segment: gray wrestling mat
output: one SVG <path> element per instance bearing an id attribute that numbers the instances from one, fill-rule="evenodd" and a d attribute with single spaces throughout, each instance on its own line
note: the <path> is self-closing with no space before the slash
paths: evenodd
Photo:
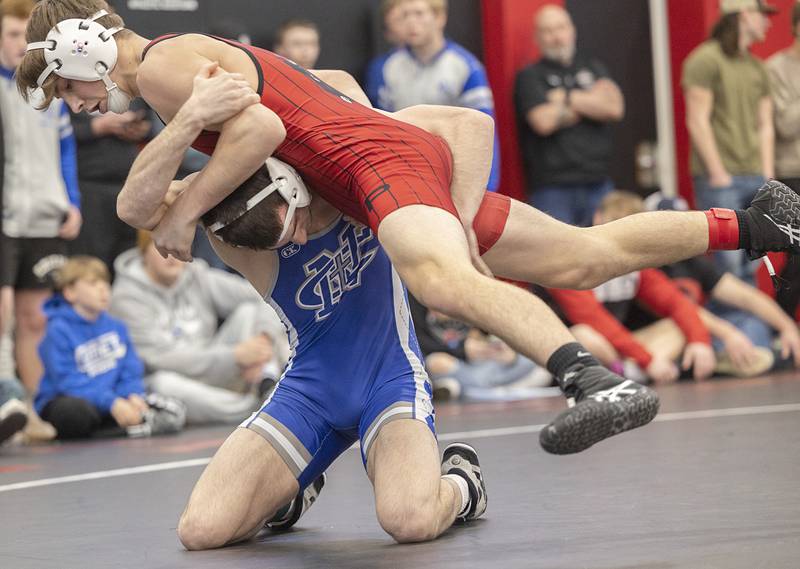
<path id="1" fill-rule="evenodd" d="M 0 569 L 221 568 L 430 568 L 687 569 L 800 568 L 800 373 L 749 380 L 735 380 L 662 387 L 662 411 L 657 422 L 570 457 L 550 457 L 538 447 L 537 431 L 564 402 L 559 399 L 509 404 L 443 405 L 437 414 L 441 440 L 464 440 L 477 446 L 488 484 L 489 506 L 485 520 L 451 530 L 433 543 L 398 547 L 382 532 L 375 518 L 372 493 L 356 451 L 348 451 L 329 472 L 328 482 L 319 500 L 293 532 L 276 536 L 265 534 L 249 543 L 211 552 L 184 552 L 175 534 L 176 522 L 202 466 L 231 429 L 194 429 L 176 437 L 147 440 L 111 440 L 30 448 L 5 448 L 0 451 Z"/>

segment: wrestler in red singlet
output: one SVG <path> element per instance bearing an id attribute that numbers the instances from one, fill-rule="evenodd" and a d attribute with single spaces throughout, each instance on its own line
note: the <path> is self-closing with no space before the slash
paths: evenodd
<path id="1" fill-rule="evenodd" d="M 245 51 L 255 64 L 259 79 L 258 90 L 262 104 L 278 115 L 286 128 L 286 138 L 273 155 L 294 167 L 323 198 L 345 214 L 367 225 L 377 233 L 378 225 L 388 214 L 404 206 L 419 204 L 441 208 L 458 217 L 450 192 L 452 158 L 449 147 L 443 140 L 417 127 L 391 118 L 353 101 L 292 62 L 267 50 L 216 38 Z M 506 196 L 487 193 L 474 224 L 482 254 L 490 248 L 503 232 L 511 203 Z M 209 155 L 213 154 L 219 134 L 205 131 L 193 144 L 194 148 Z M 155 39 L 145 48 L 143 58 L 153 45 L 181 34 L 169 34 Z"/>

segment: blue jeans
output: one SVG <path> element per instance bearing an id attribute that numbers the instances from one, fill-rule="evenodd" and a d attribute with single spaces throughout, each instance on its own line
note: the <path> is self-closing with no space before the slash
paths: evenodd
<path id="1" fill-rule="evenodd" d="M 706 305 L 706 308 L 715 315 L 727 321 L 748 337 L 754 346 L 769 348 L 771 345 L 773 333 L 771 327 L 766 323 L 751 313 L 717 303 L 712 301 Z M 713 344 L 715 351 L 720 351 L 725 348 L 719 339 L 713 338 Z"/>
<path id="2" fill-rule="evenodd" d="M 470 363 L 459 360 L 455 372 L 444 375 L 457 379 L 464 388 L 476 387 L 483 388 L 490 388 L 503 386 L 518 381 L 530 373 L 536 368 L 536 363 L 520 355 L 512 363 L 507 365 L 494 361 L 481 361 Z"/>
<path id="3" fill-rule="evenodd" d="M 0 381 L 0 406 L 1 406 L 11 399 L 17 399 L 24 400 L 25 396 L 25 392 L 22 386 L 18 380 L 2 378 Z"/>
<path id="4" fill-rule="evenodd" d="M 704 210 L 715 207 L 735 210 L 746 208 L 761 185 L 765 182 L 765 177 L 758 175 L 749 175 L 745 176 L 733 176 L 731 186 L 724 188 L 714 188 L 710 186 L 707 176 L 699 176 L 694 178 L 694 186 L 695 196 L 698 208 Z M 715 253 L 715 260 L 720 268 L 752 283 L 756 264 L 748 260 L 744 252 L 740 251 L 724 251 Z"/>
<path id="5" fill-rule="evenodd" d="M 529 198 L 529 203 L 534 207 L 563 222 L 573 225 L 586 227 L 593 225 L 593 216 L 602 199 L 615 188 L 610 178 L 597 183 L 541 186 L 536 188 Z"/>

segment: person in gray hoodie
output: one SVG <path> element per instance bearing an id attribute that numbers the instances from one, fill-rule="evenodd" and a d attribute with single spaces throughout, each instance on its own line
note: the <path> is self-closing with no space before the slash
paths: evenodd
<path id="1" fill-rule="evenodd" d="M 140 231 L 137 247 L 120 255 L 115 262 L 116 278 L 113 288 L 110 312 L 128 324 L 131 337 L 149 373 L 146 381 L 152 391 L 179 399 L 187 406 L 187 423 L 235 423 L 241 421 L 255 409 L 259 401 L 259 388 L 278 376 L 288 356 L 288 344 L 282 325 L 274 312 L 265 305 L 250 284 L 241 277 L 211 268 L 201 260 L 188 264 L 171 258 L 163 259 L 156 250 L 149 233 Z"/>

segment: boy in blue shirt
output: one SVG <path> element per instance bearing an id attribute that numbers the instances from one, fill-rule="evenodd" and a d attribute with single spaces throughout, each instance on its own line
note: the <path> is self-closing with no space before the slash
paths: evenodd
<path id="1" fill-rule="evenodd" d="M 54 426 L 60 439 L 88 437 L 104 426 L 119 426 L 131 436 L 143 436 L 180 430 L 185 420 L 185 411 L 181 403 L 167 398 L 146 395 L 143 380 L 143 366 L 134 349 L 124 324 L 108 315 L 106 311 L 110 300 L 110 276 L 107 267 L 98 259 L 86 256 L 76 256 L 69 260 L 60 271 L 57 278 L 57 292 L 43 307 L 48 320 L 45 336 L 38 349 L 45 371 L 35 401 L 36 411 Z"/>

